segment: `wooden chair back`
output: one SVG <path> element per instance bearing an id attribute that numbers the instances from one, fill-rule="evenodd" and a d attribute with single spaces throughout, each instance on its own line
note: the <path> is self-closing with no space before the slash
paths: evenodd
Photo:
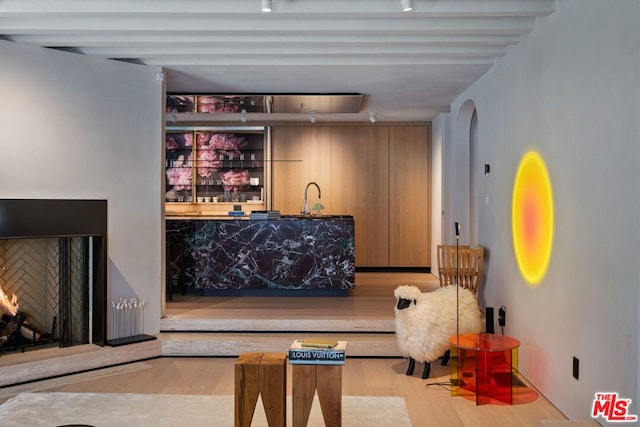
<path id="1" fill-rule="evenodd" d="M 464 245 L 456 247 L 456 245 L 437 245 L 438 259 L 438 272 L 441 287 L 458 284 L 460 286 L 470 290 L 477 296 L 483 273 L 484 253 L 484 248 L 477 246 L 472 246 Z M 458 259 L 456 263 L 456 254 L 458 254 Z"/>

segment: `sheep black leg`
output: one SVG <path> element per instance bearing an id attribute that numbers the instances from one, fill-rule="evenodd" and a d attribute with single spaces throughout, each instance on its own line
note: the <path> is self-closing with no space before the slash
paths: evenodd
<path id="1" fill-rule="evenodd" d="M 422 379 L 426 379 L 429 377 L 430 373 L 430 362 L 425 362 L 424 370 L 423 372 Z"/>
<path id="2" fill-rule="evenodd" d="M 409 359 L 409 363 L 408 368 L 406 372 L 406 375 L 410 376 L 414 374 L 413 373 L 415 368 L 415 359 L 414 359 L 410 357 Z"/>
<path id="3" fill-rule="evenodd" d="M 446 350 L 442 359 L 441 364 L 443 366 L 447 365 L 450 359 L 450 350 Z"/>

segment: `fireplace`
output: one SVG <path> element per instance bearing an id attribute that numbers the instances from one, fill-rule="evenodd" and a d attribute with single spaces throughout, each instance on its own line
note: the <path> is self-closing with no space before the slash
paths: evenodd
<path id="1" fill-rule="evenodd" d="M 102 200 L 0 199 L 0 300 L 4 300 L 2 329 L 5 333 L 0 333 L 0 353 L 12 351 L 53 346 L 63 347 L 91 343 L 104 346 L 106 339 L 107 286 L 106 271 L 107 202 Z M 13 310 L 5 306 L 13 304 L 16 314 L 8 313 Z M 2 337 L 17 327 L 10 337 Z M 21 325 L 6 326 L 12 321 Z"/>
<path id="2" fill-rule="evenodd" d="M 91 248 L 94 242 L 92 237 L 62 237 L 58 238 L 36 238 L 6 239 L 0 240 L 0 309 L 2 313 L 2 321 L 0 325 L 0 351 L 4 353 L 59 345 L 63 347 L 90 343 L 91 335 L 91 320 L 89 314 L 92 310 L 90 297 L 93 287 L 91 273 L 92 266 Z"/>

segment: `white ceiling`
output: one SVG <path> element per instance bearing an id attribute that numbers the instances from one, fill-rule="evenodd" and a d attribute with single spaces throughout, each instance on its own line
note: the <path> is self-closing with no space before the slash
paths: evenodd
<path id="1" fill-rule="evenodd" d="M 227 94 L 328 93 L 357 93 L 365 95 L 361 113 L 317 118 L 321 120 L 367 120 L 372 111 L 379 121 L 425 121 L 448 109 L 453 99 L 490 69 L 496 58 L 505 54 L 533 29 L 537 18 L 554 12 L 554 0 L 413 0 L 413 11 L 403 13 L 400 0 L 274 0 L 272 13 L 262 13 L 260 0 L 0 0 L 0 37 L 17 42 L 73 51 L 82 54 L 165 67 L 168 92 Z"/>

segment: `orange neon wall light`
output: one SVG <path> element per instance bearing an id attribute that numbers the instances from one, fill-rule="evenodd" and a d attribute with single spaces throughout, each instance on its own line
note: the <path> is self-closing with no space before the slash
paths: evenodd
<path id="1" fill-rule="evenodd" d="M 525 154 L 521 161 L 515 178 L 512 201 L 512 234 L 515 254 L 519 269 L 527 283 L 533 286 L 537 286 L 545 275 L 551 257 L 554 227 L 553 197 L 551 183 L 544 160 L 538 153 L 531 151 Z"/>

